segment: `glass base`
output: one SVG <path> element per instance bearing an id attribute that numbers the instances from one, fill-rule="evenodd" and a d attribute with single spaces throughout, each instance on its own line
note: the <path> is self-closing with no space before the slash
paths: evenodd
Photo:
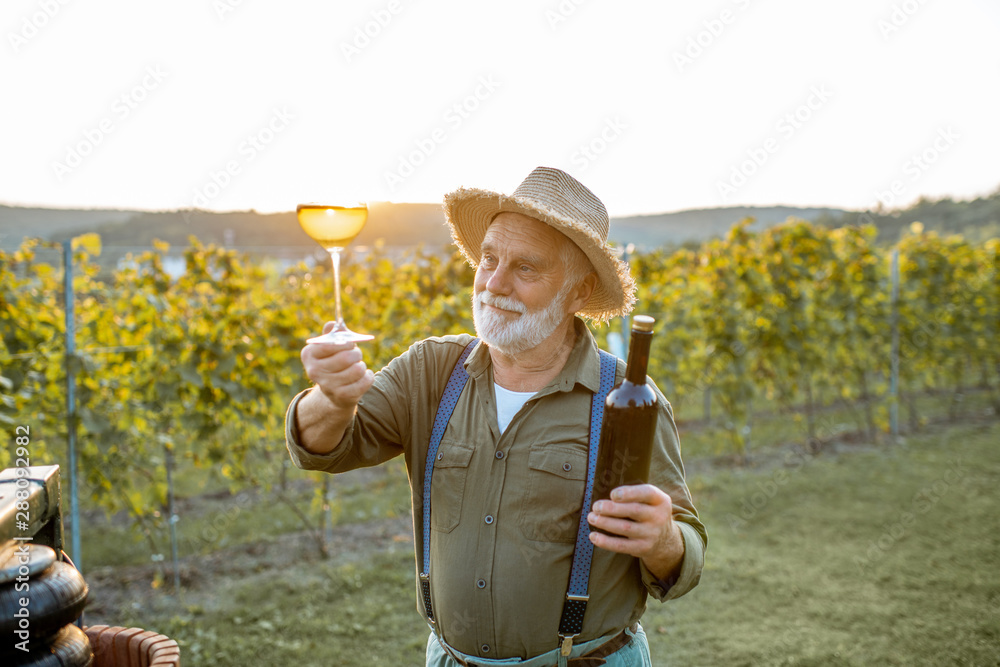
<path id="1" fill-rule="evenodd" d="M 374 340 L 374 335 L 356 333 L 345 328 L 346 329 L 335 330 L 322 335 L 307 339 L 306 344 L 316 344 L 329 343 L 340 344 L 364 342 Z"/>

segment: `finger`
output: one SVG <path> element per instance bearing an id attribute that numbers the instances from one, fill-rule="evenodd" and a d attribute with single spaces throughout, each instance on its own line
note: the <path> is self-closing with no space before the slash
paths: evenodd
<path id="1" fill-rule="evenodd" d="M 301 353 L 304 361 L 307 352 L 310 357 L 319 359 L 335 355 L 341 352 L 353 349 L 358 349 L 355 343 L 312 343 L 305 345 Z"/>
<path id="2" fill-rule="evenodd" d="M 371 371 L 366 369 L 353 381 L 344 381 L 343 377 L 336 382 L 317 382 L 320 389 L 334 405 L 346 409 L 352 409 L 356 406 L 363 396 L 371 387 L 374 381 L 374 375 Z"/>
<path id="3" fill-rule="evenodd" d="M 363 361 L 359 360 L 354 363 L 344 366 L 335 363 L 327 364 L 316 364 L 307 369 L 307 376 L 325 389 L 335 389 L 353 384 L 363 378 L 369 370 Z"/>
<path id="4" fill-rule="evenodd" d="M 612 501 L 603 500 L 593 503 L 592 512 L 602 516 L 629 519 L 633 521 L 656 521 L 658 517 L 667 515 L 661 506 L 642 503 L 617 503 Z"/>
<path id="5" fill-rule="evenodd" d="M 622 536 L 645 539 L 654 539 L 663 532 L 664 527 L 671 519 L 667 516 L 656 513 L 649 514 L 640 519 L 633 518 L 628 516 L 615 516 L 591 511 L 588 515 L 588 522 L 597 527 Z"/>
<path id="6" fill-rule="evenodd" d="M 635 536 L 640 529 L 638 523 L 624 518 L 617 518 L 599 514 L 593 512 L 588 514 L 588 522 L 592 526 L 623 537 Z"/>
<path id="7" fill-rule="evenodd" d="M 651 484 L 640 484 L 638 485 L 628 485 L 616 487 L 611 493 L 611 500 L 618 502 L 635 502 L 644 503 L 652 505 L 669 502 L 669 496 L 656 486 Z"/>
<path id="8" fill-rule="evenodd" d="M 589 535 L 590 541 L 596 546 L 611 551 L 636 556 L 640 556 L 649 550 L 649 543 L 645 540 L 640 540 L 628 537 L 622 537 L 591 531 Z M 615 532 L 606 528 L 603 529 Z"/>
<path id="9" fill-rule="evenodd" d="M 367 368 L 363 360 L 361 351 L 353 346 L 329 356 L 317 356 L 317 352 L 307 349 L 302 351 L 303 364 L 307 377 L 319 386 L 324 393 L 331 397 L 342 387 L 356 382 L 366 374 Z M 320 347 L 324 345 L 311 345 L 307 348 Z"/>
<path id="10" fill-rule="evenodd" d="M 325 344 L 312 344 L 305 346 L 301 353 L 302 362 L 307 371 L 339 372 L 350 366 L 363 360 L 363 355 L 360 349 L 353 345 L 337 345 L 323 343 Z"/>
<path id="11" fill-rule="evenodd" d="M 366 369 L 362 374 L 360 378 L 354 382 L 342 385 L 337 389 L 336 393 L 338 401 L 342 404 L 356 404 L 371 387 L 374 381 L 374 375 L 371 371 Z"/>
<path id="12" fill-rule="evenodd" d="M 334 329 L 336 325 L 336 321 L 329 321 L 324 324 L 322 332 L 324 334 L 328 333 Z"/>

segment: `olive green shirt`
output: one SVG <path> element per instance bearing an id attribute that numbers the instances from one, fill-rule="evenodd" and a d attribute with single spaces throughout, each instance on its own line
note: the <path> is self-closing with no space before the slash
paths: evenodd
<path id="1" fill-rule="evenodd" d="M 577 341 L 560 375 L 525 404 L 501 435 L 497 422 L 491 360 L 487 346 L 480 342 L 465 362 L 469 378 L 444 434 L 434 468 L 431 495 L 431 596 L 439 631 L 446 641 L 463 653 L 486 658 L 530 657 L 557 648 L 559 619 L 566 593 L 586 478 L 591 398 L 599 385 L 600 369 L 597 342 L 579 319 Z M 411 488 L 417 570 L 422 559 L 422 512 L 425 457 L 438 404 L 455 363 L 472 337 L 465 334 L 421 340 L 376 375 L 374 384 L 359 404 L 355 418 L 335 450 L 325 455 L 312 454 L 299 446 L 294 417 L 298 396 L 290 404 L 286 424 L 287 447 L 297 467 L 337 473 L 404 456 Z M 669 403 L 657 389 L 660 406 L 650 481 L 670 495 L 686 551 L 678 576 L 672 582 L 657 581 L 638 559 L 595 547 L 589 586 L 590 599 L 578 643 L 619 631 L 641 617 L 649 594 L 662 601 L 677 598 L 699 583 L 707 537 L 685 482 L 677 432 Z M 616 383 L 624 377 L 625 363 L 618 360 Z M 419 588 L 417 608 L 424 614 Z"/>

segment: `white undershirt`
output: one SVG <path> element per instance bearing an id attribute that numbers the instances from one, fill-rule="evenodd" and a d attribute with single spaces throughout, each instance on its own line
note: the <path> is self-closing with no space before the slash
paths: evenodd
<path id="1" fill-rule="evenodd" d="M 503 433 L 513 418 L 530 398 L 534 396 L 535 392 L 516 392 L 508 390 L 494 382 L 495 393 L 497 402 L 497 417 L 498 423 L 501 433 Z"/>

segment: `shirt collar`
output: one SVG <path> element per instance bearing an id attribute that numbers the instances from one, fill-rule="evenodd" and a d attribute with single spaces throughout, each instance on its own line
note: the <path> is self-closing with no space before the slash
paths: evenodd
<path id="1" fill-rule="evenodd" d="M 571 392 L 578 383 L 593 393 L 599 389 L 600 377 L 600 363 L 597 343 L 593 335 L 581 318 L 575 317 L 574 322 L 576 341 L 564 367 L 553 381 L 540 394 L 558 391 Z M 477 378 L 491 369 L 491 360 L 487 345 L 480 341 L 466 360 L 465 367 L 470 376 Z"/>

